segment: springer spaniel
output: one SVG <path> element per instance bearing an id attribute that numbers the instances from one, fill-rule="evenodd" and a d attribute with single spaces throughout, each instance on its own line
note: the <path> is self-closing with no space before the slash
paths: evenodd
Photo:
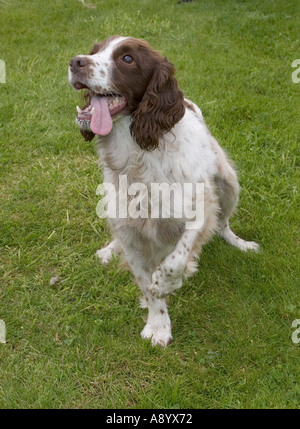
<path id="1" fill-rule="evenodd" d="M 236 173 L 229 159 L 207 128 L 199 107 L 185 98 L 174 76 L 175 68 L 168 60 L 150 47 L 145 41 L 129 37 L 113 36 L 95 45 L 89 55 L 79 55 L 71 59 L 69 69 L 69 81 L 75 90 L 87 89 L 85 96 L 86 104 L 83 109 L 78 108 L 77 124 L 86 140 L 90 140 L 97 135 L 96 147 L 103 167 L 104 182 L 115 186 L 117 194 L 122 194 L 118 179 L 125 176 L 129 184 L 141 183 L 151 192 L 153 184 L 193 184 L 204 183 L 203 202 L 203 220 L 195 228 L 187 227 L 187 216 L 176 217 L 174 210 L 169 217 L 160 215 L 156 217 L 119 216 L 110 218 L 109 222 L 114 238 L 111 244 L 96 252 L 102 263 L 107 263 L 115 254 L 123 254 L 143 294 L 141 301 L 143 307 L 148 309 L 147 323 L 141 333 L 142 338 L 151 338 L 153 345 L 167 346 L 172 341 L 171 326 L 165 297 L 181 287 L 183 280 L 197 270 L 197 259 L 203 245 L 216 233 L 241 250 L 258 250 L 258 244 L 240 239 L 231 231 L 228 220 L 237 203 L 239 191 Z M 184 205 L 186 200 L 173 197 L 173 205 Z M 132 202 L 132 196 L 125 193 L 126 206 Z M 194 207 L 199 197 L 193 191 L 192 200 Z M 150 212 L 149 202 L 146 211 Z"/>

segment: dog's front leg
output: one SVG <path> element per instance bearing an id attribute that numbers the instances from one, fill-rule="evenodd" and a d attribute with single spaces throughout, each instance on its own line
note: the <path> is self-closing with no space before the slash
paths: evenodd
<path id="1" fill-rule="evenodd" d="M 150 293 L 149 288 L 149 282 L 148 287 L 146 293 L 144 290 L 144 297 L 147 304 L 148 310 L 148 315 L 147 322 L 144 328 L 141 333 L 142 338 L 149 339 L 151 338 L 152 346 L 158 345 L 164 348 L 172 342 L 173 338 L 171 332 L 171 323 L 165 299 L 159 299 L 155 297 Z"/>
<path id="2" fill-rule="evenodd" d="M 164 298 L 157 298 L 152 295 L 150 291 L 151 279 L 151 273 L 146 267 L 145 262 L 141 256 L 133 247 L 127 245 L 123 247 L 125 256 L 130 267 L 143 294 L 142 307 L 148 308 L 148 315 L 146 324 L 141 333 L 142 338 L 151 339 L 152 344 L 153 346 L 158 345 L 164 348 L 172 342 L 171 325 L 170 317 L 169 316 L 166 302 Z"/>
<path id="3" fill-rule="evenodd" d="M 199 230 L 191 230 L 185 230 L 185 231 L 176 245 L 175 250 L 164 259 L 162 263 L 160 263 L 152 275 L 152 282 L 150 288 L 152 295 L 157 298 L 161 298 L 180 288 L 182 284 L 186 266 L 191 257 L 191 253 L 193 250 L 195 242 L 199 234 Z"/>

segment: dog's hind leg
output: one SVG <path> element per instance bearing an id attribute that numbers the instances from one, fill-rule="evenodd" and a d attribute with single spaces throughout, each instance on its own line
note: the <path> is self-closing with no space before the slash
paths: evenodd
<path id="1" fill-rule="evenodd" d="M 110 262 L 113 257 L 118 255 L 122 253 L 122 250 L 117 240 L 115 239 L 105 247 L 99 250 L 97 250 L 96 254 L 97 256 L 100 260 L 102 264 L 106 264 Z"/>
<path id="2" fill-rule="evenodd" d="M 245 251 L 249 250 L 254 251 L 258 251 L 259 249 L 259 245 L 255 242 L 251 241 L 247 241 L 240 238 L 233 233 L 228 224 L 221 231 L 220 229 L 219 235 L 225 240 L 232 245 L 239 248 L 240 250 Z"/>
<path id="3" fill-rule="evenodd" d="M 252 241 L 245 241 L 234 234 L 230 228 L 229 223 L 229 218 L 233 212 L 237 205 L 239 194 L 239 186 L 236 173 L 225 153 L 214 138 L 211 136 L 211 144 L 217 156 L 218 173 L 215 180 L 221 210 L 219 216 L 219 230 L 218 234 L 225 240 L 232 245 L 244 251 L 250 250 L 255 251 L 259 250 L 259 245 Z"/>

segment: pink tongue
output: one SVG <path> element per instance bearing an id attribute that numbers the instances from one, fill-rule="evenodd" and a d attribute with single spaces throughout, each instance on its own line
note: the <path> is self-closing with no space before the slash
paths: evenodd
<path id="1" fill-rule="evenodd" d="M 102 96 L 95 96 L 91 98 L 91 103 L 92 109 L 94 106 L 94 112 L 91 120 L 90 127 L 93 133 L 97 135 L 107 135 L 111 132 L 112 128 L 112 119 L 109 111 L 108 102 L 108 97 Z"/>

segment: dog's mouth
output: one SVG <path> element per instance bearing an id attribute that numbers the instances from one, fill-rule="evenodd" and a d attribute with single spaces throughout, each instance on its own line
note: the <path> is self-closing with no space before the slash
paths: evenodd
<path id="1" fill-rule="evenodd" d="M 94 134 L 103 136 L 107 135 L 111 132 L 113 124 L 113 118 L 123 111 L 126 105 L 126 99 L 121 95 L 113 93 L 109 93 L 97 94 L 91 91 L 91 97 L 90 104 L 82 110 L 77 106 L 78 115 L 77 116 L 77 122 L 84 125 L 85 128 L 90 128 Z M 84 86 L 76 89 L 80 89 L 86 86 Z M 76 87 L 75 83 L 74 87 Z"/>

